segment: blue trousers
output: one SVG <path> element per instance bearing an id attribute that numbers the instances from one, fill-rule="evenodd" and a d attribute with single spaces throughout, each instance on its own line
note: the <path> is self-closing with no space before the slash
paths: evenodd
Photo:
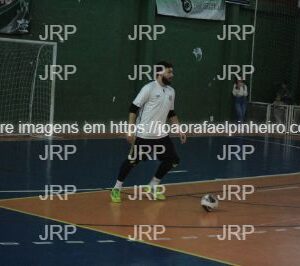
<path id="1" fill-rule="evenodd" d="M 237 121 L 243 123 L 245 119 L 245 117 L 247 106 L 247 101 L 246 97 L 235 97 L 235 109 L 236 111 Z"/>

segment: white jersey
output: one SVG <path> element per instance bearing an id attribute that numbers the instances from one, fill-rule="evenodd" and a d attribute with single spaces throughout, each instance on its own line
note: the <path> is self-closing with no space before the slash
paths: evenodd
<path id="1" fill-rule="evenodd" d="M 166 124 L 168 116 L 169 111 L 174 109 L 175 91 L 172 87 L 168 86 L 161 86 L 157 81 L 153 81 L 144 86 L 139 93 L 133 102 L 134 105 L 140 107 L 139 113 L 136 124 L 141 126 L 141 130 L 137 130 L 136 136 L 141 138 L 148 139 L 157 139 L 162 138 L 168 135 L 166 132 L 161 132 L 161 125 Z"/>

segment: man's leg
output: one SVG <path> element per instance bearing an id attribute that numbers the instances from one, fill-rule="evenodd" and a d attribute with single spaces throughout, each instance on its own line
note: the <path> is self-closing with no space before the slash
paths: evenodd
<path id="1" fill-rule="evenodd" d="M 159 145 L 163 145 L 165 148 L 165 152 L 162 154 L 158 154 L 158 158 L 161 162 L 155 174 L 155 175 L 150 182 L 149 185 L 156 195 L 154 195 L 157 199 L 164 200 L 165 198 L 164 194 L 160 193 L 156 190 L 156 186 L 158 186 L 161 182 L 163 178 L 171 169 L 176 167 L 179 163 L 180 160 L 176 152 L 174 145 L 171 140 L 169 136 L 166 137 L 161 139 L 159 143 Z"/>
<path id="2" fill-rule="evenodd" d="M 111 197 L 112 201 L 116 203 L 120 203 L 121 201 L 121 190 L 123 186 L 123 184 L 126 178 L 132 169 L 133 168 L 139 163 L 139 144 L 140 140 L 141 139 L 137 138 L 134 144 L 131 148 L 128 157 L 122 164 L 120 168 L 117 180 L 115 185 L 111 192 Z"/>
<path id="3" fill-rule="evenodd" d="M 120 168 L 117 180 L 115 187 L 121 189 L 124 182 L 126 178 L 132 169 L 133 168 L 137 165 L 139 161 L 132 161 L 128 159 L 126 159 L 122 164 Z"/>

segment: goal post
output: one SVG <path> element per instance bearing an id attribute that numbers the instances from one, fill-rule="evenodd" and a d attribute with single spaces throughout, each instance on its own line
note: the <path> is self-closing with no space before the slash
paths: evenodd
<path id="1" fill-rule="evenodd" d="M 55 78 L 44 80 L 39 77 L 44 76 L 46 68 L 52 65 L 56 65 L 57 51 L 57 44 L 53 42 L 48 42 L 7 38 L 6 38 L 0 38 L 0 123 L 10 123 L 14 124 L 19 123 L 53 123 L 54 117 L 55 87 Z"/>

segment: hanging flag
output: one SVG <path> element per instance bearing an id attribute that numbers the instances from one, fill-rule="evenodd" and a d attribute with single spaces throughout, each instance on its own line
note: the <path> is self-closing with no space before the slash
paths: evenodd
<path id="1" fill-rule="evenodd" d="M 220 20 L 225 20 L 225 0 L 156 0 L 158 14 L 163 15 L 180 17 L 197 19 Z"/>
<path id="2" fill-rule="evenodd" d="M 24 34 L 29 32 L 29 25 L 30 21 L 29 16 L 29 10 L 30 0 L 0 0 L 0 33 L 9 34 Z"/>

